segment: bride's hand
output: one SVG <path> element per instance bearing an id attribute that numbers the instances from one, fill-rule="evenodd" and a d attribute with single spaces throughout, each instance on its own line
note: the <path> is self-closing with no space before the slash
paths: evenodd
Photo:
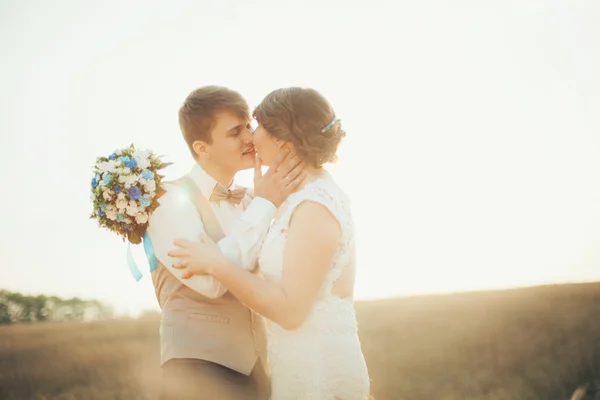
<path id="1" fill-rule="evenodd" d="M 217 246 L 206 234 L 202 234 L 199 242 L 194 242 L 182 239 L 177 239 L 173 244 L 179 248 L 169 251 L 168 255 L 172 257 L 181 259 L 180 263 L 172 265 L 175 268 L 185 270 L 181 278 L 186 279 L 194 275 L 202 275 L 211 274 L 218 263 L 223 260 L 224 256 L 220 252 Z"/>

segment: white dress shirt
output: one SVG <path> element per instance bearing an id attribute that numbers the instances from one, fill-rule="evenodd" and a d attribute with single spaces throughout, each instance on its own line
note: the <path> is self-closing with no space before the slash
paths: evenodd
<path id="1" fill-rule="evenodd" d="M 160 205 L 149 218 L 148 232 L 157 258 L 164 266 L 187 286 L 199 293 L 210 298 L 216 298 L 225 294 L 227 289 L 211 275 L 196 275 L 188 279 L 181 279 L 182 271 L 171 266 L 181 260 L 168 256 L 168 252 L 176 248 L 173 242 L 177 239 L 186 239 L 192 241 L 198 241 L 201 234 L 205 233 L 203 223 L 194 204 L 190 201 L 186 192 L 179 186 L 165 183 L 164 187 L 167 192 L 159 199 Z M 222 254 L 230 260 L 246 270 L 253 270 L 261 245 L 277 209 L 270 201 L 256 196 L 244 212 L 243 204 L 233 205 L 227 201 L 213 202 L 209 203 L 226 236 L 216 243 Z M 197 164 L 188 174 L 196 184 L 207 200 L 218 183 Z"/>

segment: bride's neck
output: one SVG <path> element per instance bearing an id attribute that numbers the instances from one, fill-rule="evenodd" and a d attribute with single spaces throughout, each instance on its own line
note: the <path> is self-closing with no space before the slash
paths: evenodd
<path id="1" fill-rule="evenodd" d="M 322 177 L 327 173 L 323 167 L 307 166 L 304 171 L 306 173 L 306 177 L 303 183 L 295 190 L 296 192 L 303 189 L 307 184 Z M 290 156 L 299 156 L 293 146 L 288 143 L 287 145 L 290 151 Z"/>
<path id="2" fill-rule="evenodd" d="M 304 188 L 307 184 L 320 178 L 324 176 L 326 173 L 325 169 L 321 168 L 318 168 L 309 166 L 305 169 L 306 177 L 304 181 L 296 190 L 297 191 L 298 191 Z"/>
<path id="3" fill-rule="evenodd" d="M 305 170 L 307 177 L 306 182 L 311 181 L 317 179 L 321 177 L 325 174 L 325 170 L 321 167 L 322 168 L 311 167 L 307 167 Z"/>

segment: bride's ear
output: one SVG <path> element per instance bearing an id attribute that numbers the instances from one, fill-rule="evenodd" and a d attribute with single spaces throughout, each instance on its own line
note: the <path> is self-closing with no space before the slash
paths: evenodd
<path id="1" fill-rule="evenodd" d="M 290 151 L 290 155 L 295 155 L 296 153 L 294 146 L 289 142 L 282 141 L 281 145 L 278 144 L 278 148 L 281 149 L 287 149 Z"/>

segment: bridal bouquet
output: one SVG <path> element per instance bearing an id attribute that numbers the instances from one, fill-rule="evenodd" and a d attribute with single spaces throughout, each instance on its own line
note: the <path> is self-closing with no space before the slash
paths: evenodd
<path id="1" fill-rule="evenodd" d="M 136 150 L 133 145 L 116 151 L 107 157 L 98 157 L 93 170 L 94 175 L 91 181 L 91 199 L 93 203 L 93 211 L 89 218 L 98 220 L 99 226 L 107 229 L 126 239 L 132 244 L 137 244 L 141 243 L 148 225 L 149 216 L 159 205 L 158 200 L 165 192 L 161 186 L 161 181 L 164 177 L 157 172 L 171 164 L 160 161 L 160 157 L 147 150 Z"/>

